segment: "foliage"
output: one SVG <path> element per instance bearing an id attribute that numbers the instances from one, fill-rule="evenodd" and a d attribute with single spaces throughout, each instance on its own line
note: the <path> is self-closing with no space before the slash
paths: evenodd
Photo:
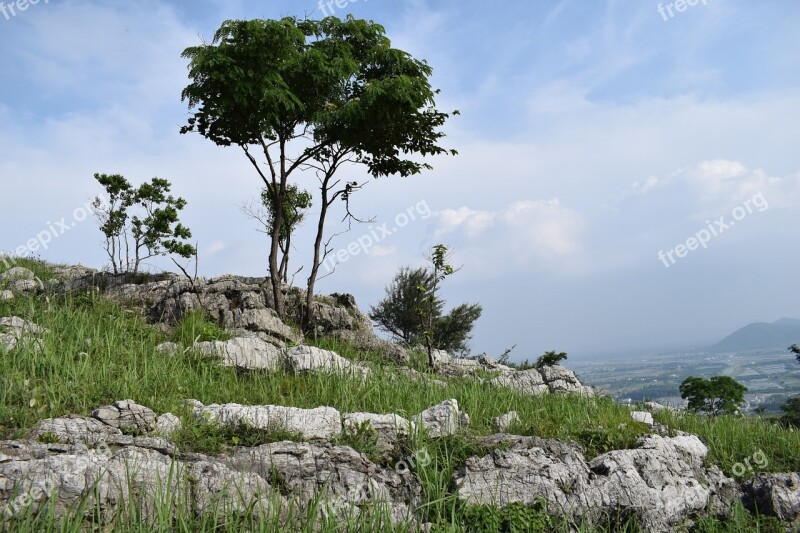
<path id="1" fill-rule="evenodd" d="M 467 352 L 470 333 L 474 324 L 482 313 L 482 307 L 478 304 L 462 304 L 443 315 L 444 302 L 434 293 L 437 286 L 436 269 L 402 267 L 386 289 L 386 297 L 370 308 L 369 316 L 377 324 L 380 329 L 389 333 L 397 340 L 409 346 L 424 344 L 427 348 L 429 340 L 432 347 L 456 353 Z"/>
<path id="2" fill-rule="evenodd" d="M 196 342 L 223 341 L 232 338 L 224 329 L 217 324 L 208 320 L 204 312 L 199 310 L 194 310 L 186 313 L 175 327 L 172 337 L 173 341 L 180 344 L 185 347 L 191 347 Z"/>
<path id="3" fill-rule="evenodd" d="M 288 268 L 292 234 L 305 218 L 306 211 L 312 206 L 312 196 L 307 190 L 300 190 L 298 186 L 293 184 L 287 184 L 286 193 L 283 206 L 282 223 L 279 230 L 279 246 L 282 256 L 279 269 L 279 274 L 284 283 L 288 282 Z M 262 204 L 267 211 L 267 218 L 265 226 L 267 233 L 272 234 L 275 228 L 278 199 L 272 188 L 265 187 L 262 191 L 261 198 Z"/>
<path id="4" fill-rule="evenodd" d="M 546 366 L 552 366 L 557 365 L 563 360 L 567 360 L 567 353 L 563 352 L 547 351 L 542 356 L 538 357 L 534 364 L 535 368 L 539 368 L 540 369 Z"/>
<path id="5" fill-rule="evenodd" d="M 749 389 L 727 376 L 716 376 L 707 380 L 703 378 L 689 377 L 682 382 L 679 388 L 682 398 L 688 400 L 688 409 L 697 412 L 704 412 L 714 416 L 722 414 L 732 414 L 737 412 L 739 407 L 744 403 L 744 393 Z"/>
<path id="6" fill-rule="evenodd" d="M 788 348 L 796 357 L 798 363 L 800 363 L 800 347 L 796 344 L 794 344 Z"/>
<path id="7" fill-rule="evenodd" d="M 784 413 L 782 419 L 785 424 L 800 428 L 800 398 L 791 398 L 780 408 Z"/>
<path id="8" fill-rule="evenodd" d="M 288 179 L 297 171 L 313 170 L 319 178 L 323 197 L 307 291 L 311 299 L 319 265 L 324 257 L 321 248 L 327 209 L 336 198 L 348 203 L 353 187 L 350 181 L 336 191 L 339 181 L 332 179 L 343 164 L 365 165 L 370 176 L 412 175 L 431 167 L 416 157 L 453 153 L 438 145 L 444 135 L 440 130 L 449 116 L 435 109 L 435 91 L 430 87 L 431 66 L 392 46 L 382 26 L 371 21 L 330 17 L 320 20 L 285 18 L 279 20 L 229 20 L 222 23 L 212 42 L 186 49 L 182 56 L 189 60 L 190 84 L 181 92 L 192 113 L 181 133 L 196 131 L 219 146 L 239 146 L 269 190 L 276 215 L 270 249 L 270 269 L 275 309 L 282 318 L 285 313 L 279 273 L 278 254 L 287 198 Z M 305 311 L 310 315 L 314 306 L 308 304 Z"/>
<path id="9" fill-rule="evenodd" d="M 186 206 L 186 200 L 168 195 L 172 186 L 166 179 L 156 178 L 135 188 L 121 175 L 94 174 L 94 177 L 105 190 L 106 198 L 96 197 L 92 204 L 93 210 L 105 239 L 105 250 L 111 262 L 114 273 L 137 273 L 143 261 L 153 257 L 173 254 L 186 258 L 192 257 L 196 252 L 195 247 L 183 241 L 192 237 L 191 231 L 179 222 L 179 212 Z M 137 213 L 129 212 L 134 208 L 138 209 Z"/>

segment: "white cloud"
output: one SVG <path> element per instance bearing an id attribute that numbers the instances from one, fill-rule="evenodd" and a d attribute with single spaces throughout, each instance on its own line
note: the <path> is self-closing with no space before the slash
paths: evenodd
<path id="1" fill-rule="evenodd" d="M 495 214 L 487 211 L 479 211 L 470 209 L 467 207 L 461 207 L 457 209 L 445 209 L 437 213 L 439 221 L 439 226 L 436 231 L 436 235 L 438 236 L 450 233 L 462 227 L 464 228 L 468 235 L 474 235 L 482 231 L 491 226 L 495 218 Z"/>
<path id="2" fill-rule="evenodd" d="M 368 250 L 367 254 L 374 257 L 386 257 L 396 255 L 398 251 L 398 246 L 387 246 L 375 245 Z"/>

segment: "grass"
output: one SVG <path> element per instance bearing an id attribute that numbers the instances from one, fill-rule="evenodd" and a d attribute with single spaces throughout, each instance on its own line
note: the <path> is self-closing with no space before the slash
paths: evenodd
<path id="1" fill-rule="evenodd" d="M 376 351 L 362 350 L 336 339 L 316 339 L 310 343 L 372 368 L 368 381 L 323 374 L 298 375 L 288 372 L 238 371 L 186 350 L 170 356 L 158 353 L 155 346 L 169 339 L 189 348 L 196 340 L 225 340 L 229 335 L 199 313 L 191 313 L 167 335 L 149 324 L 136 312 L 113 303 L 93 292 L 49 297 L 49 305 L 41 297 L 23 296 L 0 303 L 0 316 L 20 316 L 48 329 L 39 342 L 22 344 L 0 357 L 0 439 L 20 439 L 39 419 L 76 413 L 86 415 L 98 406 L 130 398 L 160 413 L 173 412 L 181 417 L 184 427 L 173 437 L 180 450 L 218 454 L 233 446 L 252 446 L 283 440 L 296 440 L 298 436 L 275 430 L 236 429 L 200 424 L 185 409 L 185 399 L 193 398 L 205 403 L 273 404 L 310 408 L 329 405 L 343 412 L 395 413 L 408 418 L 433 405 L 454 397 L 471 420 L 467 433 L 454 437 L 403 443 L 391 458 L 377 452 L 375 434 L 365 427 L 343 434 L 335 444 L 348 445 L 386 466 L 424 449 L 432 461 L 411 466 L 423 486 L 423 517 L 435 524 L 434 531 L 468 531 L 477 524 L 496 531 L 597 530 L 585 524 L 572 524 L 549 517 L 542 509 L 512 506 L 505 510 L 486 507 L 467 507 L 452 494 L 452 474 L 470 456 L 488 452 L 478 447 L 474 437 L 492 434 L 491 418 L 516 410 L 521 421 L 513 428 L 513 433 L 578 442 L 588 459 L 610 450 L 631 447 L 649 429 L 631 419 L 629 410 L 609 399 L 551 395 L 528 397 L 466 378 L 448 380 L 446 389 L 404 377 Z M 763 472 L 800 471 L 800 432 L 790 432 L 778 425 L 758 418 L 708 417 L 662 412 L 655 417 L 672 428 L 698 434 L 710 447 L 709 463 L 720 465 L 729 476 L 735 466 L 761 449 L 767 459 Z M 168 530 L 275 530 L 277 522 L 250 514 L 202 517 L 165 510 L 157 519 Z M 703 531 L 769 531 L 769 522 L 759 521 L 744 510 L 725 524 L 711 519 L 701 523 Z M 16 523 L 19 531 L 71 531 L 80 529 L 79 515 L 57 527 L 43 513 Z M 351 530 L 385 529 L 379 512 L 357 518 L 368 523 L 345 522 Z M 113 528 L 122 531 L 150 530 L 132 512 Z M 53 277 L 47 266 L 34 260 L 17 260 L 17 265 L 32 269 L 43 280 Z M 631 517 L 609 517 L 612 531 L 631 531 Z M 287 530 L 308 531 L 308 517 L 299 512 Z M 425 354 L 415 354 L 417 369 L 424 371 Z M 316 518 L 315 530 L 334 531 Z"/>

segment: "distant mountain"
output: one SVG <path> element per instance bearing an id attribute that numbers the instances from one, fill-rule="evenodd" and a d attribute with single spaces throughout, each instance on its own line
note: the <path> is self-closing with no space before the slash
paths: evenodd
<path id="1" fill-rule="evenodd" d="M 791 318 L 782 318 L 772 323 L 752 323 L 736 331 L 712 347 L 716 351 L 738 351 L 779 348 L 784 349 L 793 344 L 800 344 L 800 320 Z"/>

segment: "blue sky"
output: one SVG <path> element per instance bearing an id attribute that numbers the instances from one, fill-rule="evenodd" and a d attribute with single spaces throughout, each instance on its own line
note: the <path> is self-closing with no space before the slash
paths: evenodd
<path id="1" fill-rule="evenodd" d="M 334 15 L 374 19 L 385 26 L 393 45 L 431 63 L 441 110 L 461 110 L 446 126 L 446 145 L 461 152 L 457 157 L 430 160 L 435 169 L 417 177 L 373 180 L 353 203 L 360 214 L 376 220 L 336 239 L 334 248 L 345 249 L 383 224 L 396 229 L 366 252 L 351 256 L 318 285 L 323 292 L 351 291 L 363 309 L 376 302 L 399 266 L 421 264 L 424 249 L 437 241 L 449 245 L 461 270 L 447 282 L 443 295 L 452 303 L 481 302 L 485 313 L 475 328 L 474 350 L 497 354 L 516 343 L 514 358 L 532 358 L 552 348 L 583 356 L 708 343 L 749 322 L 800 316 L 798 278 L 800 223 L 800 5 L 795 1 L 699 0 L 679 11 L 675 2 L 626 1 L 422 1 L 360 0 L 333 4 Z M 188 113 L 179 96 L 187 81 L 182 49 L 210 38 L 223 19 L 322 15 L 317 2 L 42 0 L 22 11 L 6 0 L 0 12 L 0 250 L 11 252 L 64 218 L 70 228 L 36 253 L 46 259 L 102 267 L 105 260 L 94 221 L 76 221 L 74 214 L 99 191 L 92 178 L 94 172 L 121 173 L 136 182 L 157 176 L 169 179 L 188 203 L 184 217 L 200 244 L 200 273 L 265 275 L 267 242 L 239 207 L 258 195 L 260 183 L 240 151 L 220 148 L 199 137 L 178 135 Z M 295 265 L 309 262 L 312 223 L 298 233 Z M 398 228 L 396 216 L 411 209 L 416 219 Z M 720 218 L 725 229 L 698 245 Z M 314 190 L 313 177 L 300 182 Z"/>

